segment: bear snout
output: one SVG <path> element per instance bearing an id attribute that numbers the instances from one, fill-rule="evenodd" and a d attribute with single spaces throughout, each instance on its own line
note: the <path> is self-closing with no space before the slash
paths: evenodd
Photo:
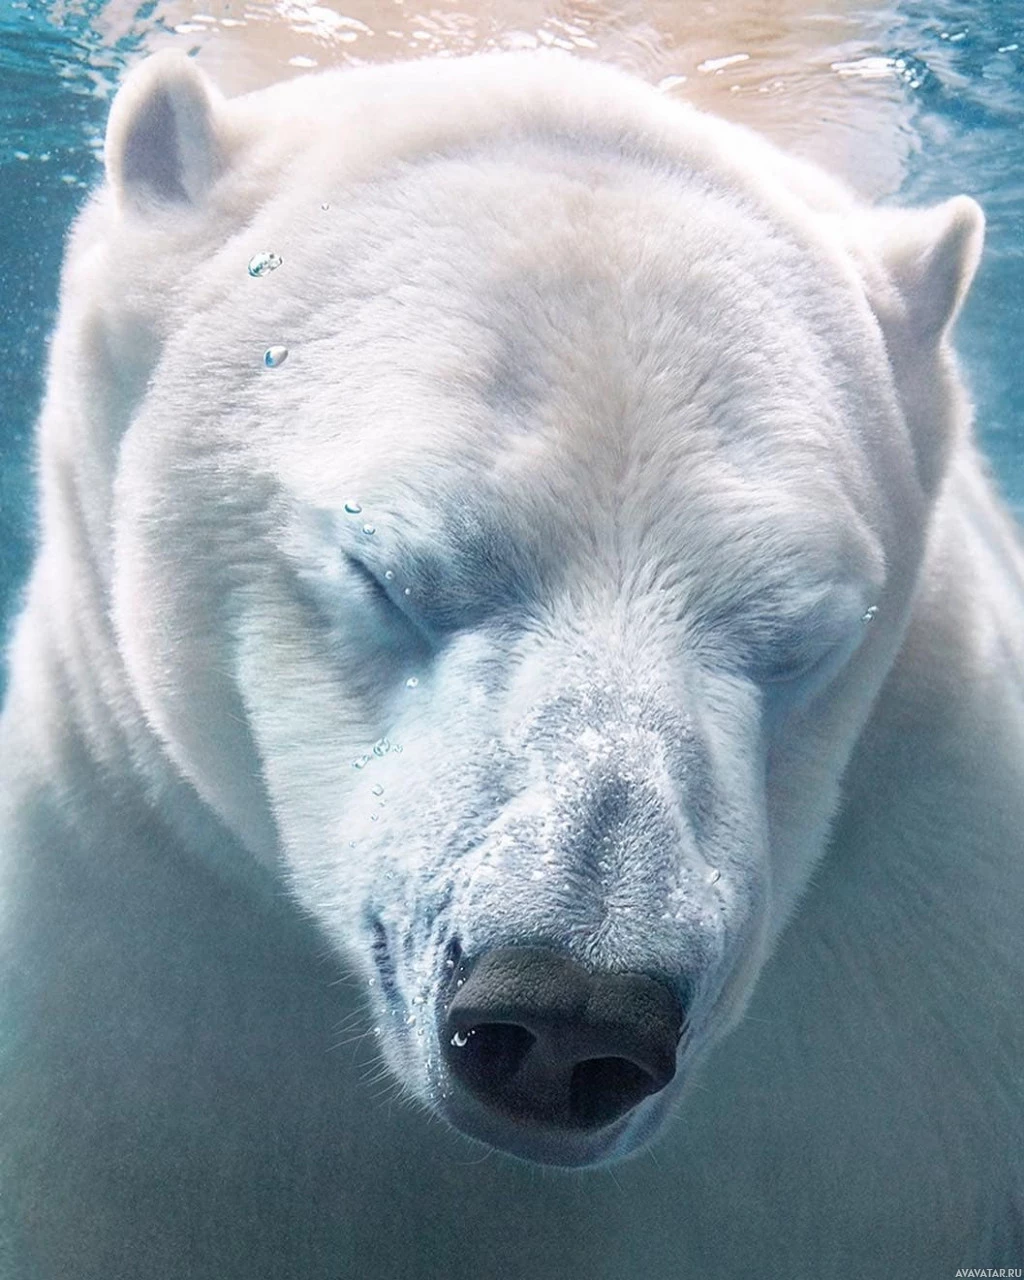
<path id="1" fill-rule="evenodd" d="M 591 972 L 565 954 L 542 947 L 510 946 L 481 954 L 439 1017 L 439 1035 L 443 1057 L 451 1076 L 489 1116 L 486 1140 L 500 1147 L 503 1127 L 513 1135 L 529 1127 L 578 1137 L 608 1127 L 670 1082 L 676 1070 L 676 1052 L 685 1015 L 679 997 L 662 982 L 640 973 Z"/>

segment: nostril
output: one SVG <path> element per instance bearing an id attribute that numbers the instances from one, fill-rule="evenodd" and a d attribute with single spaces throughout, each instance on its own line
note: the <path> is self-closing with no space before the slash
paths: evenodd
<path id="1" fill-rule="evenodd" d="M 510 1024 L 483 1024 L 463 1030 L 455 1030 L 450 1042 L 458 1052 L 459 1075 L 470 1088 L 484 1088 L 499 1085 L 515 1075 L 537 1038 L 523 1027 Z"/>
<path id="2" fill-rule="evenodd" d="M 584 1061 L 573 1069 L 570 1082 L 570 1116 L 573 1123 L 582 1127 L 593 1128 L 608 1124 L 647 1096 L 656 1092 L 660 1087 L 650 1074 L 629 1060 L 616 1057 L 604 1057 Z"/>

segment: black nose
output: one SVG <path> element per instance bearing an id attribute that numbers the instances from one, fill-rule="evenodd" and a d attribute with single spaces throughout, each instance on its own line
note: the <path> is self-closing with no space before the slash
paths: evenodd
<path id="1" fill-rule="evenodd" d="M 448 1068 L 477 1099 L 514 1120 L 589 1131 L 609 1124 L 672 1080 L 683 1015 L 679 1000 L 665 985 L 643 974 L 590 973 L 569 958 L 544 948 L 509 947 L 482 955 L 450 1004 L 440 1027 L 442 1048 Z"/>

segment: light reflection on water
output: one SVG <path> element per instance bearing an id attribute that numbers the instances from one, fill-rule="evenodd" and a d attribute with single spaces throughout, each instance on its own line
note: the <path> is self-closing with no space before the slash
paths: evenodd
<path id="1" fill-rule="evenodd" d="M 876 52 L 892 16 L 888 7 L 837 0 L 811 6 L 804 0 L 735 0 L 731 3 L 682 3 L 678 0 L 625 0 L 615 3 L 575 0 L 442 0 L 427 7 L 409 0 L 338 0 L 320 5 L 301 0 L 243 3 L 238 0 L 159 0 L 140 29 L 133 2 L 110 0 L 95 22 L 107 42 L 134 40 L 148 51 L 172 45 L 189 49 L 229 93 L 243 91 L 316 68 L 432 55 L 451 56 L 487 49 L 557 48 L 621 65 L 698 105 L 759 128 L 793 150 L 828 164 L 873 197 L 897 189 L 914 140 L 908 101 L 899 68 Z"/>

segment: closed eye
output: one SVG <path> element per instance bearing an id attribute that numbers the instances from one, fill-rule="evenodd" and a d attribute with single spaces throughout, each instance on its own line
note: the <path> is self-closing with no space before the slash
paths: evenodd
<path id="1" fill-rule="evenodd" d="M 795 610 L 762 610 L 738 625 L 734 631 L 741 653 L 745 650 L 743 665 L 751 677 L 765 687 L 809 689 L 828 682 L 854 654 L 864 636 L 864 589 L 844 584 L 829 588 L 810 608 L 804 607 L 797 622 Z"/>
<path id="2" fill-rule="evenodd" d="M 766 684 L 783 684 L 798 681 L 811 676 L 819 669 L 835 660 L 837 649 L 841 648 L 840 642 L 834 640 L 828 643 L 795 648 L 789 652 L 772 660 L 763 660 L 752 664 L 754 674 L 759 681 Z"/>
<path id="3" fill-rule="evenodd" d="M 402 600 L 402 592 L 391 593 L 378 576 L 362 561 L 346 551 L 344 560 L 364 589 L 368 598 L 386 611 L 385 618 L 391 623 L 399 622 L 412 629 L 419 643 L 426 643 L 431 649 L 437 646 L 437 638 L 409 602 Z"/>
<path id="4" fill-rule="evenodd" d="M 366 587 L 370 594 L 374 596 L 381 604 L 393 609 L 398 608 L 377 576 L 360 560 L 347 554 L 346 559 L 349 566 Z"/>
<path id="5" fill-rule="evenodd" d="M 801 701 L 832 680 L 852 656 L 859 645 L 863 634 L 863 626 L 854 624 L 843 633 L 815 637 L 813 642 L 798 646 L 775 661 L 754 665 L 753 676 L 764 688 L 787 700 Z"/>

